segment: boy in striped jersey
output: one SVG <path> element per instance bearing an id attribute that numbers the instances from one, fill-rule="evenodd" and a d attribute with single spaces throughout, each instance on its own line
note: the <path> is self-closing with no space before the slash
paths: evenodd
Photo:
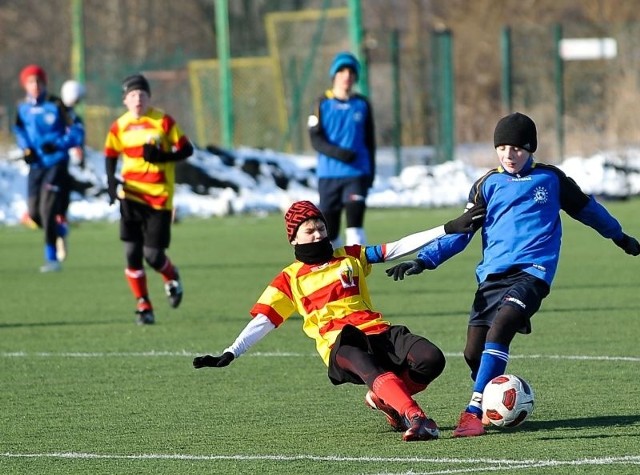
<path id="1" fill-rule="evenodd" d="M 170 243 L 175 175 L 175 162 L 188 158 L 193 152 L 193 146 L 172 117 L 150 105 L 150 88 L 147 79 L 142 74 L 135 74 L 124 79 L 122 86 L 123 102 L 128 110 L 110 126 L 105 145 L 106 167 L 110 205 L 120 199 L 120 238 L 124 243 L 127 266 L 125 270 L 126 279 L 137 302 L 136 320 L 139 325 L 154 324 L 155 318 L 148 290 L 144 262 L 161 275 L 170 306 L 176 309 L 182 300 L 183 290 L 178 271 L 165 252 Z M 122 195 L 118 197 L 116 171 L 119 156 L 121 157 Z"/>
<path id="2" fill-rule="evenodd" d="M 392 325 L 373 309 L 366 281 L 373 264 L 397 258 L 412 252 L 434 239 L 447 233 L 471 233 L 481 225 L 484 215 L 482 207 L 476 207 L 444 225 L 407 236 L 395 242 L 372 246 L 353 245 L 334 249 L 328 236 L 325 218 L 319 209 L 310 201 L 298 201 L 291 206 L 284 217 L 288 240 L 293 247 L 296 259 L 273 279 L 250 311 L 253 318 L 229 347 L 219 356 L 208 355 L 196 357 L 193 362 L 194 368 L 227 366 L 270 332 L 285 322 L 296 312 L 303 317 L 303 330 L 316 344 L 316 348 L 328 370 L 328 376 L 334 385 L 346 383 L 366 384 L 369 389 L 364 400 L 371 408 L 383 411 L 389 423 L 395 430 L 403 432 L 403 440 L 408 441 L 437 439 L 440 433 L 436 423 L 426 415 L 412 396 L 426 388 L 444 369 L 445 359 L 441 350 L 426 338 L 413 334 L 404 326 Z"/>

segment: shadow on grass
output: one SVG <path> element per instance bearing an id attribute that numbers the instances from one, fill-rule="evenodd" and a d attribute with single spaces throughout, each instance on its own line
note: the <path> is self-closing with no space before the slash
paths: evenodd
<path id="1" fill-rule="evenodd" d="M 103 325 L 112 325 L 119 322 L 112 320 L 97 320 L 80 321 L 58 321 L 36 322 L 27 322 L 5 323 L 0 323 L 0 329 L 23 328 L 49 327 L 74 326 Z"/>
<path id="2" fill-rule="evenodd" d="M 546 431 L 556 429 L 579 429 L 601 427 L 611 428 L 617 426 L 627 426 L 640 423 L 640 414 L 634 414 L 630 415 L 602 416 L 567 419 L 563 419 L 543 421 L 534 420 L 525 422 L 520 430 L 533 431 Z"/>

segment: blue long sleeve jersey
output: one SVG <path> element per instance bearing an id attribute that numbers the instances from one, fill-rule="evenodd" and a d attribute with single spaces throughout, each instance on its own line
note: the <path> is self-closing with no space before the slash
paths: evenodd
<path id="1" fill-rule="evenodd" d="M 469 194 L 469 203 L 484 204 L 487 210 L 486 218 L 482 228 L 482 259 L 476 269 L 477 282 L 481 283 L 490 275 L 513 269 L 522 270 L 551 284 L 555 275 L 559 259 L 562 232 L 560 210 L 564 210 L 569 216 L 594 229 L 605 238 L 618 239 L 623 235 L 622 226 L 608 211 L 591 196 L 585 195 L 575 181 L 555 166 L 536 163 L 532 156 L 519 174 L 509 174 L 501 167 L 492 170 L 475 182 Z M 417 258 L 424 262 L 426 268 L 433 269 L 466 248 L 474 234 L 454 234 L 444 236 L 428 244 L 418 252 Z"/>
<path id="2" fill-rule="evenodd" d="M 317 176 L 321 178 L 347 178 L 361 176 L 375 176 L 375 159 L 376 147 L 373 115 L 371 105 L 365 97 L 359 94 L 353 94 L 346 100 L 337 99 L 329 89 L 318 99 L 308 120 L 308 125 L 310 140 L 313 147 L 318 153 Z"/>
<path id="3" fill-rule="evenodd" d="M 24 150 L 29 148 L 39 159 L 30 165 L 35 168 L 48 168 L 58 163 L 68 160 L 68 152 L 69 148 L 83 145 L 85 134 L 82 122 L 76 120 L 68 114 L 64 105 L 60 99 L 43 93 L 36 99 L 28 98 L 18 105 L 16 120 L 13 130 L 18 147 Z M 55 151 L 46 154 L 41 147 L 47 143 L 55 145 Z"/>

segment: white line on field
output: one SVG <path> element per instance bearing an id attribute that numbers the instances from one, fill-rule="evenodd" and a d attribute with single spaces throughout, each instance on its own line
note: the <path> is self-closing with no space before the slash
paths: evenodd
<path id="1" fill-rule="evenodd" d="M 29 352 L 25 351 L 9 352 L 0 352 L 0 357 L 5 358 L 32 357 L 88 358 L 121 357 L 191 357 L 203 353 L 183 350 L 181 351 L 158 351 L 154 350 L 145 352 Z M 510 359 L 540 359 L 563 360 L 608 361 L 613 361 L 640 362 L 640 357 L 610 356 L 588 355 L 547 355 L 536 354 L 532 355 L 510 355 Z M 244 357 L 316 357 L 317 353 L 273 352 L 251 352 Z M 444 353 L 448 357 L 462 357 L 462 353 Z"/>
<path id="2" fill-rule="evenodd" d="M 629 465 L 640 465 L 640 455 L 635 455 L 615 457 L 587 458 L 572 460 L 519 460 L 478 458 L 474 459 L 403 457 L 354 457 L 330 455 L 325 456 L 305 455 L 200 455 L 178 454 L 141 454 L 133 455 L 66 452 L 56 452 L 52 453 L 0 453 L 0 458 L 51 458 L 70 459 L 153 460 L 231 461 L 276 461 L 283 462 L 304 460 L 322 462 L 400 463 L 431 464 L 446 464 L 475 465 L 464 469 L 421 472 L 427 475 L 471 472 L 480 470 L 484 471 L 511 470 L 521 468 L 565 466 L 588 466 L 592 465 L 601 466 L 618 464 Z M 476 464 L 484 464 L 489 466 L 479 468 Z M 411 474 L 419 474 L 411 470 Z"/>

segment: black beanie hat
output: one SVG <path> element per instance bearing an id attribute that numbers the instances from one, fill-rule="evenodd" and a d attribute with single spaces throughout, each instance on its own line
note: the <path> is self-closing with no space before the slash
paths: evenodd
<path id="1" fill-rule="evenodd" d="M 151 96 L 150 88 L 149 84 L 146 78 L 141 74 L 135 74 L 125 78 L 122 83 L 122 87 L 123 97 L 127 95 L 130 92 L 136 90 L 142 90 L 146 92 Z"/>
<path id="2" fill-rule="evenodd" d="M 505 145 L 515 146 L 526 150 L 532 153 L 536 151 L 537 147 L 537 132 L 535 124 L 532 119 L 525 115 L 518 112 L 515 112 L 504 117 L 498 121 L 494 133 L 494 147 Z"/>

